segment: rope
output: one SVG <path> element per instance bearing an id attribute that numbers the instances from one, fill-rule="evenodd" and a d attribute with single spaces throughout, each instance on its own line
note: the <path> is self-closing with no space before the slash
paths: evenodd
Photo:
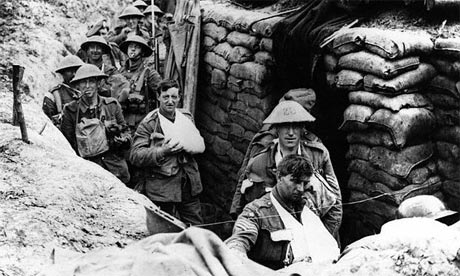
<path id="1" fill-rule="evenodd" d="M 322 207 L 326 208 L 338 206 L 348 206 L 352 205 L 359 204 L 379 198 L 385 196 L 389 196 L 397 194 L 399 192 L 395 192 L 391 193 L 387 192 L 379 195 L 364 199 L 345 203 L 339 204 L 335 204 L 327 206 Z M 193 226 L 200 227 L 205 227 L 218 225 L 237 222 L 235 221 L 237 220 L 225 220 L 227 221 L 222 221 L 218 222 L 195 225 Z M 279 215 L 272 215 L 270 216 L 266 216 L 258 217 L 261 219 L 276 217 L 279 217 Z M 303 212 L 301 211 L 297 211 L 292 213 L 294 213 L 295 214 Z"/>

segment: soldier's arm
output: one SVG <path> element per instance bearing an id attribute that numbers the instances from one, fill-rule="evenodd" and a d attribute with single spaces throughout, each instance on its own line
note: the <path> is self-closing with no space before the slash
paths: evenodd
<path id="1" fill-rule="evenodd" d="M 245 255 L 249 252 L 256 242 L 258 237 L 259 228 L 258 215 L 250 206 L 246 206 L 245 208 L 235 223 L 233 230 L 232 236 L 225 241 L 227 247 L 240 253 Z"/>
<path id="2" fill-rule="evenodd" d="M 72 118 L 70 111 L 68 109 L 67 104 L 64 108 L 61 124 L 61 128 L 60 126 L 61 131 L 70 144 L 77 154 L 78 154 L 78 150 L 76 142 L 75 129 L 75 123 Z"/>
<path id="3" fill-rule="evenodd" d="M 328 212 L 321 217 L 321 220 L 326 228 L 336 240 L 340 248 L 339 229 L 341 225 L 341 224 L 343 212 L 342 203 L 337 199 L 334 205 L 330 208 Z"/>
<path id="4" fill-rule="evenodd" d="M 145 167 L 149 166 L 160 165 L 164 159 L 165 153 L 161 146 L 157 145 L 156 147 L 153 142 L 151 143 L 151 135 L 163 135 L 158 133 L 153 134 L 154 132 L 153 128 L 145 118 L 139 125 L 134 136 L 132 147 L 131 147 L 129 159 L 132 164 L 139 167 Z"/>
<path id="5" fill-rule="evenodd" d="M 332 188 L 334 193 L 340 201 L 340 204 L 342 201 L 341 192 L 339 184 L 333 168 L 329 153 L 325 147 L 324 154 L 323 167 L 324 177 L 329 184 L 331 189 Z"/>
<path id="6" fill-rule="evenodd" d="M 245 169 L 238 179 L 235 190 L 230 210 L 230 214 L 234 220 L 239 214 L 240 214 L 244 206 L 242 200 L 243 202 L 242 197 L 241 188 L 243 180 L 247 178 L 247 170 Z"/>

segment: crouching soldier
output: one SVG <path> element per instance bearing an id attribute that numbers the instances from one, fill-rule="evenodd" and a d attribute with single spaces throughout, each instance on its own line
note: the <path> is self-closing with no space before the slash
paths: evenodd
<path id="1" fill-rule="evenodd" d="M 89 64 L 85 64 L 78 69 L 71 83 L 75 85 L 82 94 L 81 98 L 73 101 L 64 107 L 61 126 L 61 130 L 64 135 L 78 155 L 88 160 L 95 162 L 112 173 L 125 183 L 129 181 L 130 177 L 124 156 L 124 152 L 129 149 L 131 142 L 131 137 L 123 116 L 121 107 L 117 100 L 113 98 L 99 96 L 98 91 L 102 80 L 108 77 L 94 65 Z"/>
<path id="2" fill-rule="evenodd" d="M 77 96 L 77 92 L 74 88 L 70 83 L 76 72 L 78 68 L 84 64 L 82 60 L 76 56 L 70 55 L 64 58 L 59 65 L 55 72 L 61 74 L 63 82 L 59 84 L 46 93 L 44 99 L 42 108 L 44 112 L 53 122 L 57 126 L 59 126 L 62 115 L 63 106 L 68 103 L 74 100 Z"/>
<path id="3" fill-rule="evenodd" d="M 153 51 L 142 37 L 135 35 L 130 37 L 120 45 L 120 48 L 129 58 L 119 72 L 130 82 L 130 93 L 125 101 L 120 101 L 124 110 L 124 115 L 133 136 L 139 123 L 149 111 L 155 108 L 156 100 L 156 91 L 162 78 L 154 68 L 153 60 L 148 58 L 153 52 Z"/>

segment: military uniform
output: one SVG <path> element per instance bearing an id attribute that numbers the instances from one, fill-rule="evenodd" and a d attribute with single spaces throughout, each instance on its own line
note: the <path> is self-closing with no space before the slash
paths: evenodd
<path id="1" fill-rule="evenodd" d="M 341 224 L 343 210 L 342 205 L 341 194 L 337 179 L 333 170 L 330 158 L 329 153 L 322 143 L 316 140 L 304 140 L 301 141 L 300 148 L 301 155 L 305 156 L 310 160 L 315 172 L 321 175 L 327 181 L 326 188 L 316 192 L 316 199 L 312 199 L 312 210 L 319 216 L 330 233 L 338 240 L 338 231 Z M 276 184 L 276 167 L 275 156 L 277 149 L 277 144 L 273 143 L 270 146 L 255 156 L 250 160 L 237 185 L 233 199 L 231 213 L 239 214 L 244 206 L 246 204 L 260 197 Z M 246 189 L 244 195 L 241 193 L 242 184 L 244 179 L 248 179 L 254 182 L 252 186 Z M 328 206 L 322 206 L 321 202 L 315 202 L 319 199 Z M 309 136 L 313 138 L 317 136 Z"/>
<path id="2" fill-rule="evenodd" d="M 194 225 L 202 223 L 200 202 L 198 196 L 203 190 L 197 163 L 191 154 L 185 152 L 181 152 L 170 156 L 162 156 L 158 150 L 164 142 L 164 134 L 160 122 L 158 110 L 154 110 L 148 114 L 141 122 L 138 127 L 135 134 L 133 144 L 130 153 L 130 162 L 136 166 L 142 168 L 145 188 L 144 191 L 147 197 L 165 211 L 176 216 L 175 208 L 179 212 L 181 221 Z"/>
<path id="3" fill-rule="evenodd" d="M 42 108 L 45 114 L 55 123 L 59 123 L 54 119 L 56 115 L 59 115 L 58 108 L 56 104 L 56 100 L 54 95 L 57 91 L 61 101 L 62 105 L 61 106 L 61 110 L 63 109 L 64 105 L 74 100 L 77 96 L 73 90 L 67 85 L 59 84 L 46 93 L 44 99 Z"/>
<path id="4" fill-rule="evenodd" d="M 133 135 L 138 125 L 148 112 L 153 108 L 156 103 L 156 92 L 161 79 L 160 75 L 158 73 L 154 68 L 154 64 L 144 57 L 140 59 L 134 64 L 127 61 L 121 69 L 120 72 L 130 83 L 130 92 L 128 97 L 126 100 L 119 102 L 122 104 L 124 111 L 124 117 Z M 145 83 L 147 86 L 147 92 L 145 89 Z"/>
<path id="5" fill-rule="evenodd" d="M 126 183 L 129 181 L 130 177 L 123 151 L 128 149 L 131 139 L 122 112 L 120 104 L 113 98 L 109 98 L 98 96 L 97 104 L 97 108 L 93 109 L 89 109 L 85 104 L 80 104 L 80 108 L 78 122 L 80 122 L 82 118 L 95 118 L 97 114 L 107 127 L 110 123 L 119 125 L 123 136 L 128 137 L 128 141 L 125 145 L 118 147 L 114 144 L 111 145 L 110 149 L 106 152 L 94 157 L 88 158 L 87 159 L 100 165 L 118 177 L 122 182 Z M 69 142 L 74 150 L 79 154 L 75 132 L 77 120 L 77 109 L 79 106 L 79 101 L 75 100 L 64 107 L 63 116 L 61 126 L 61 131 Z"/>

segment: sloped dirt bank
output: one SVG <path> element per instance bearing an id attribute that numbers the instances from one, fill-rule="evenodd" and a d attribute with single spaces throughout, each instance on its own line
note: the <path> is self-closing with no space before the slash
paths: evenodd
<path id="1" fill-rule="evenodd" d="M 60 80 L 52 73 L 63 56 L 75 52 L 83 40 L 88 25 L 105 16 L 110 16 L 122 3 L 108 0 L 60 1 L 6 1 L 0 2 L 0 189 L 0 275 L 35 275 L 46 265 L 95 249 L 109 246 L 122 247 L 147 235 L 144 206 L 150 205 L 148 199 L 129 189 L 115 177 L 98 166 L 76 156 L 65 139 L 40 110 L 43 94 Z M 21 86 L 23 107 L 31 144 L 21 142 L 19 127 L 12 126 L 12 89 L 10 72 L 12 64 L 19 64 L 25 67 L 23 82 Z"/>

